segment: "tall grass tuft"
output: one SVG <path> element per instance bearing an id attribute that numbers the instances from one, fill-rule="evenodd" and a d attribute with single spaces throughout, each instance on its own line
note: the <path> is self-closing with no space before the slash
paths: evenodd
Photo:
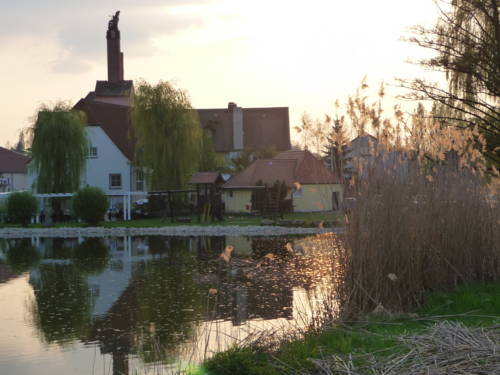
<path id="1" fill-rule="evenodd" d="M 460 284 L 473 281 L 494 281 L 500 279 L 500 208 L 497 195 L 492 194 L 482 180 L 468 169 L 459 168 L 456 163 L 440 164 L 425 170 L 417 162 L 394 163 L 393 168 L 369 166 L 364 179 L 357 185 L 356 205 L 348 217 L 344 246 L 339 248 L 339 268 L 342 274 L 336 289 L 342 319 L 374 311 L 410 311 L 423 303 L 426 293 L 433 291 L 446 291 Z"/>

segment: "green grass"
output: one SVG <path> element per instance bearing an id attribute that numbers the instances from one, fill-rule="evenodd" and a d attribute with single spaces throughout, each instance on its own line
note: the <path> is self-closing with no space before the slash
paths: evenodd
<path id="1" fill-rule="evenodd" d="M 143 219 L 139 219 L 127 221 L 120 220 L 116 221 L 108 221 L 100 223 L 100 226 L 107 228 L 122 227 L 159 227 L 184 225 L 201 226 L 212 226 L 216 225 L 227 226 L 233 225 L 244 226 L 260 225 L 262 217 L 257 216 L 228 214 L 222 222 L 217 221 L 198 222 L 197 216 L 185 216 L 191 218 L 191 223 L 183 223 L 171 222 L 170 218 L 163 220 L 159 218 Z M 306 224 L 310 224 L 316 221 L 332 221 L 338 219 L 338 214 L 329 212 L 323 213 L 293 213 L 284 215 L 284 220 L 304 220 Z M 57 223 L 51 226 L 40 224 L 32 224 L 27 227 L 29 228 L 62 227 L 85 227 L 85 223 L 71 222 L 66 223 Z M 20 227 L 20 225 L 10 224 L 0 224 L 0 228 L 11 228 Z"/>
<path id="2" fill-rule="evenodd" d="M 434 293 L 428 297 L 424 306 L 413 315 L 402 316 L 396 319 L 389 319 L 378 316 L 371 316 L 357 322 L 330 327 L 319 333 L 311 333 L 300 339 L 282 343 L 275 353 L 267 353 L 256 348 L 247 347 L 241 348 L 235 347 L 228 351 L 217 354 L 204 364 L 203 368 L 207 374 L 283 374 L 292 369 L 305 371 L 312 370 L 313 366 L 309 359 L 331 354 L 371 354 L 378 358 L 408 350 L 397 341 L 399 335 L 420 332 L 440 320 L 448 320 L 459 321 L 468 326 L 486 326 L 500 323 L 500 282 L 490 284 L 471 284 L 447 293 Z"/>

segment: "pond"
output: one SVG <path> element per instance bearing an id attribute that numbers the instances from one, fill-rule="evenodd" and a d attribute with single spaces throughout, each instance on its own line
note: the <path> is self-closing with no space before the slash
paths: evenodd
<path id="1" fill-rule="evenodd" d="M 312 236 L 264 237 L 169 237 L 165 236 L 86 238 L 40 238 L 0 240 L 0 374 L 140 374 L 177 373 L 232 345 L 264 332 L 284 333 L 304 327 L 318 314 L 332 281 L 332 263 L 328 248 L 333 240 L 333 233 Z"/>

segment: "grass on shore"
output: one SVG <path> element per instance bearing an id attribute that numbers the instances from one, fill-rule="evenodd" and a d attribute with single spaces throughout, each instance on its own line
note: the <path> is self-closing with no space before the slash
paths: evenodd
<path id="1" fill-rule="evenodd" d="M 190 223 L 173 222 L 168 218 L 164 220 L 160 218 L 150 218 L 138 219 L 127 221 L 122 220 L 101 222 L 98 226 L 106 228 L 129 227 L 162 227 L 186 225 L 195 226 L 256 226 L 260 225 L 263 218 L 259 216 L 229 214 L 225 216 L 224 221 L 220 222 L 216 220 L 214 221 L 198 222 L 197 216 L 184 216 L 192 220 Z M 339 214 L 331 212 L 321 212 L 317 213 L 293 213 L 284 215 L 284 220 L 302 220 L 306 222 L 306 225 L 312 225 L 313 222 L 324 221 L 335 221 L 339 219 Z M 51 226 L 40 224 L 31 224 L 27 228 L 47 228 L 70 227 L 84 227 L 88 225 L 77 222 L 66 222 L 64 223 L 57 223 Z M 0 228 L 15 228 L 20 227 L 20 225 L 0 223 Z"/>
<path id="2" fill-rule="evenodd" d="M 481 327 L 500 323 L 500 282 L 492 284 L 469 284 L 448 293 L 433 293 L 427 299 L 423 307 L 414 314 L 403 315 L 398 317 L 370 314 L 363 321 L 349 322 L 328 328 L 321 332 L 309 333 L 303 338 L 282 343 L 276 351 L 269 352 L 254 345 L 233 348 L 225 352 L 219 353 L 206 362 L 199 370 L 198 374 L 239 374 L 243 375 L 258 374 L 270 375 L 292 373 L 306 373 L 314 370 L 314 365 L 310 359 L 323 357 L 332 354 L 343 355 L 366 355 L 366 361 L 386 358 L 390 355 L 405 353 L 409 349 L 401 344 L 397 337 L 404 335 L 420 333 L 437 322 L 445 320 L 460 322 L 469 327 Z M 356 361 L 363 360 L 358 356 Z"/>

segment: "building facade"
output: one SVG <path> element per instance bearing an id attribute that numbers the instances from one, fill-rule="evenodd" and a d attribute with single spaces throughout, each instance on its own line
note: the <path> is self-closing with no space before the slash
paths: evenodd
<path id="1" fill-rule="evenodd" d="M 30 159 L 23 154 L 19 152 L 0 147 L 0 192 L 9 192 L 27 190 L 29 186 L 28 184 L 27 171 L 27 165 Z"/>

